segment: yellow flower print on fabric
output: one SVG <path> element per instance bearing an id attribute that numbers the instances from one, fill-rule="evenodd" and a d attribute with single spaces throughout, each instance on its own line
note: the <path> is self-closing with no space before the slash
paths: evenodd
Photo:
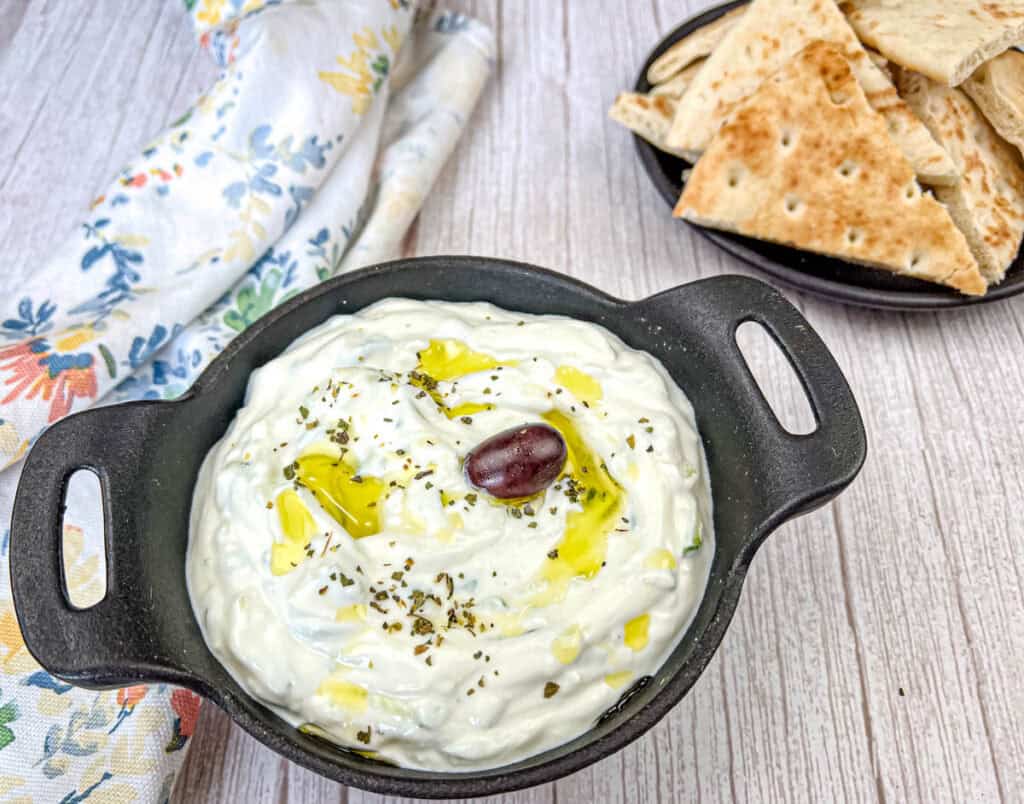
<path id="1" fill-rule="evenodd" d="M 0 455 L 8 456 L 12 456 L 12 460 L 18 460 L 27 447 L 28 442 L 20 438 L 16 427 L 10 422 L 4 421 L 0 421 Z"/>
<path id="2" fill-rule="evenodd" d="M 322 71 L 318 73 L 318 77 L 339 92 L 351 98 L 353 112 L 358 115 L 364 114 L 368 107 L 371 99 L 372 76 L 368 66 L 368 58 L 366 53 L 360 50 L 355 52 L 348 58 L 338 57 L 336 61 L 349 72 L 330 72 Z"/>
<path id="3" fill-rule="evenodd" d="M 64 573 L 69 597 L 77 607 L 88 608 L 103 599 L 104 587 L 100 573 L 100 558 L 98 554 L 85 552 L 85 540 L 82 528 L 65 523 L 63 530 L 63 549 Z"/>
<path id="4" fill-rule="evenodd" d="M 23 674 L 30 671 L 37 666 L 34 660 L 28 652 L 26 648 L 12 607 L 8 605 L 0 609 L 0 666 L 4 675 L 10 676 Z"/>
<path id="5" fill-rule="evenodd" d="M 24 785 L 25 781 L 23 777 L 8 774 L 0 775 L 0 796 L 6 796 L 15 789 Z"/>
<path id="6" fill-rule="evenodd" d="M 390 48 L 393 54 L 397 56 L 398 51 L 402 41 L 402 37 L 395 25 L 385 26 L 381 29 L 381 36 Z"/>
<path id="7" fill-rule="evenodd" d="M 388 76 L 391 68 L 391 59 L 373 30 L 368 27 L 352 35 L 356 49 L 348 56 L 337 56 L 336 61 L 344 69 L 340 71 L 318 71 L 318 77 L 334 89 L 351 99 L 353 114 L 363 115 L 369 107 L 373 97 Z M 381 35 L 394 52 L 396 47 L 391 43 L 399 41 L 400 38 L 393 26 L 390 31 L 382 30 Z"/>
<path id="8" fill-rule="evenodd" d="M 364 53 L 379 49 L 379 42 L 374 32 L 368 28 L 364 28 L 362 32 L 357 32 L 353 34 L 353 40 L 356 46 Z"/>
<path id="9" fill-rule="evenodd" d="M 220 24 L 223 17 L 223 12 L 226 4 L 226 0 L 203 0 L 196 10 L 195 15 L 197 21 L 211 26 Z"/>
<path id="10" fill-rule="evenodd" d="M 242 17 L 265 6 L 267 0 L 248 0 L 243 4 L 236 1 L 229 3 L 225 0 L 197 0 L 193 12 L 196 22 L 206 29 L 218 26 L 225 22 Z"/>
<path id="11" fill-rule="evenodd" d="M 121 707 L 117 705 L 116 698 L 120 691 L 109 690 L 100 692 L 90 701 L 77 700 L 50 728 L 47 744 L 43 746 L 41 769 L 47 777 L 52 778 L 70 773 L 75 759 L 103 754 L 109 745 L 119 737 L 116 733 L 117 719 Z M 99 782 L 102 770 L 97 774 L 93 768 L 87 766 L 81 780 L 87 788 Z"/>
<path id="12" fill-rule="evenodd" d="M 154 772 L 158 768 L 159 758 L 144 751 L 145 728 L 151 724 L 144 722 L 135 721 L 136 729 L 134 733 L 121 736 L 116 742 L 111 752 L 109 761 L 111 769 L 119 776 L 143 776 Z"/>
<path id="13" fill-rule="evenodd" d="M 67 330 L 55 339 L 55 344 L 57 349 L 63 352 L 69 352 L 74 351 L 85 344 L 90 342 L 96 338 L 96 331 L 92 325 L 83 325 L 83 326 Z"/>

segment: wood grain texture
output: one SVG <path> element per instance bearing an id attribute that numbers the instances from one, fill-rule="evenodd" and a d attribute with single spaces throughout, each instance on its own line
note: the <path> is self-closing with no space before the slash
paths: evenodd
<path id="1" fill-rule="evenodd" d="M 686 699 L 650 733 L 617 755 L 556 784 L 491 799 L 502 804 L 707 801 L 1024 801 L 1024 571 L 1022 518 L 1024 434 L 1024 299 L 946 315 L 907 315 L 859 310 L 789 294 L 835 352 L 860 400 L 872 450 L 864 473 L 836 504 L 782 527 L 755 559 L 734 623 L 714 661 Z M 589 281 L 612 293 L 633 299 L 704 275 L 751 271 L 673 219 L 639 167 L 630 136 L 604 116 L 617 91 L 631 84 L 651 45 L 705 1 L 501 2 L 454 0 L 445 4 L 487 21 L 498 35 L 501 61 L 473 120 L 404 245 L 409 254 L 472 253 L 533 261 Z M 215 73 L 176 4 L 150 0 L 133 4 L 75 1 L 14 0 L 0 25 L 0 237 L 7 270 L 26 276 L 76 220 L 93 192 L 154 133 L 184 108 Z M 175 795 L 179 802 L 398 802 L 329 783 L 277 757 L 206 705 Z M 774 399 L 789 411 L 802 404 L 776 350 L 761 346 L 754 353 Z"/>

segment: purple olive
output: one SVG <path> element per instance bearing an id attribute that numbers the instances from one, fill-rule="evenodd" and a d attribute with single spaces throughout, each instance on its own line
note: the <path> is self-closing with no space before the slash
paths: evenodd
<path id="1" fill-rule="evenodd" d="M 559 476 L 567 457 L 567 449 L 564 439 L 556 429 L 545 424 L 529 424 L 503 431 L 485 440 L 472 449 L 466 457 L 465 466 L 469 482 L 499 499 L 528 497 L 541 492 Z"/>

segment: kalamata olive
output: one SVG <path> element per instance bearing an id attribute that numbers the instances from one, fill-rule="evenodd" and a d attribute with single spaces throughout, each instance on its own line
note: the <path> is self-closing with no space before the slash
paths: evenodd
<path id="1" fill-rule="evenodd" d="M 567 449 L 564 439 L 556 429 L 545 424 L 528 424 L 500 432 L 480 443 L 469 452 L 464 463 L 469 482 L 500 500 L 532 496 L 548 487 L 560 474 L 567 458 Z"/>

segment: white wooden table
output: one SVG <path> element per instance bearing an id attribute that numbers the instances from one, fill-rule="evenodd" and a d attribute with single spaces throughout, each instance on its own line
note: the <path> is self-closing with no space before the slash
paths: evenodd
<path id="1" fill-rule="evenodd" d="M 959 801 L 1024 801 L 1024 298 L 961 313 L 903 315 L 848 308 L 790 294 L 834 351 L 859 397 L 870 439 L 869 462 L 854 486 L 833 505 L 784 527 L 768 541 L 754 563 L 734 622 L 714 661 L 685 700 L 654 731 L 620 753 L 559 783 L 494 799 L 508 803 L 824 800 Z M 489 22 L 498 37 L 501 61 L 471 126 L 405 242 L 406 254 L 472 253 L 516 258 L 559 269 L 624 297 L 637 297 L 704 276 L 749 270 L 671 218 L 639 167 L 630 137 L 604 117 L 616 91 L 630 84 L 649 47 L 705 0 L 478 2 L 449 3 Z M 157 0 L 0 0 L 0 270 L 29 273 L 73 223 L 90 198 L 149 137 L 181 112 L 215 73 L 206 53 L 198 52 L 180 3 Z M 255 743 L 212 706 L 206 705 L 175 797 L 181 802 L 376 802 L 384 799 L 321 780 Z M 788 414 L 802 405 L 773 350 L 754 349 L 769 394 Z"/>

